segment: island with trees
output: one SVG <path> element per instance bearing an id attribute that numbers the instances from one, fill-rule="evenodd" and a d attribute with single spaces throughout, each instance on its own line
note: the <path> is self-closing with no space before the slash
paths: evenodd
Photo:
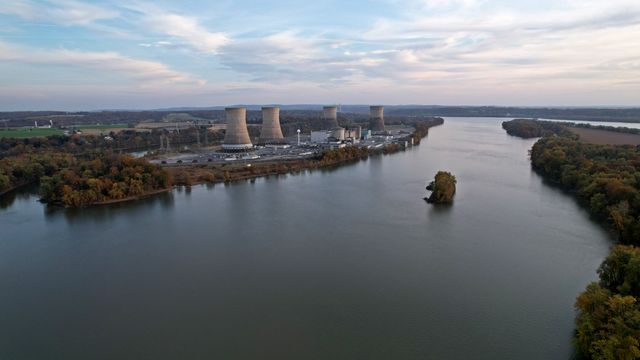
<path id="1" fill-rule="evenodd" d="M 509 135 L 525 138 L 531 138 L 542 137 L 546 135 L 559 134 L 569 136 L 570 132 L 562 123 L 549 121 L 542 121 L 526 119 L 514 119 L 514 120 L 502 122 L 502 126 Z"/>
<path id="2" fill-rule="evenodd" d="M 438 171 L 433 181 L 430 182 L 426 189 L 431 192 L 430 196 L 424 198 L 427 202 L 435 204 L 449 204 L 453 202 L 453 199 L 456 192 L 456 185 L 457 181 L 454 175 L 449 172 L 443 171 Z"/>
<path id="3" fill-rule="evenodd" d="M 640 357 L 640 305 L 637 301 L 640 294 L 640 248 L 635 247 L 640 245 L 640 151 L 633 145 L 603 145 L 582 141 L 579 136 L 569 130 L 571 125 L 562 125 L 561 129 L 546 134 L 534 144 L 530 152 L 532 168 L 547 180 L 573 194 L 592 216 L 609 229 L 621 245 L 615 247 L 599 269 L 600 283 L 589 285 L 576 301 L 577 316 L 575 341 L 578 352 L 584 359 L 635 359 Z M 513 132 L 528 137 L 529 129 L 545 125 L 533 120 L 508 124 Z"/>
<path id="4" fill-rule="evenodd" d="M 117 151 L 126 148 L 144 147 L 157 142 L 162 137 L 169 139 L 173 144 L 190 143 L 204 137 L 197 127 L 173 133 L 165 131 L 153 131 L 146 133 L 127 131 L 112 133 L 109 141 L 103 136 L 88 135 L 54 136 L 22 139 L 0 138 L 0 195 L 30 184 L 39 186 L 42 201 L 50 205 L 65 207 L 77 207 L 134 200 L 169 190 L 174 186 L 189 186 L 200 183 L 228 182 L 265 176 L 299 172 L 303 170 L 332 167 L 350 163 L 373 156 L 389 154 L 402 151 L 403 147 L 395 143 L 376 148 L 351 146 L 319 152 L 314 156 L 305 158 L 255 162 L 249 166 L 243 163 L 230 164 L 222 163 L 178 164 L 174 166 L 163 166 L 150 163 L 146 158 L 137 159 Z M 415 121 L 414 131 L 401 140 L 417 144 L 428 134 L 429 128 L 442 124 L 444 119 L 436 118 Z M 217 132 L 214 138 L 221 138 Z"/>

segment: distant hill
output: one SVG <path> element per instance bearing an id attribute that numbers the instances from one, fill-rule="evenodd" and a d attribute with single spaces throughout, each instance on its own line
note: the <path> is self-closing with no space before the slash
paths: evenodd
<path id="1" fill-rule="evenodd" d="M 449 106 L 427 105 L 385 105 L 385 112 L 386 116 L 405 117 L 490 117 L 513 118 L 530 118 L 575 120 L 636 123 L 640 122 L 640 108 L 594 107 L 590 108 L 578 107 L 511 107 L 489 106 Z M 35 121 L 46 122 L 51 118 L 56 125 L 109 124 L 119 123 L 134 124 L 144 121 L 161 121 L 172 114 L 179 113 L 203 120 L 208 120 L 216 122 L 224 121 L 224 106 L 214 106 L 210 107 L 185 107 L 149 110 L 115 110 L 72 112 L 50 111 L 38 111 L 0 112 L 0 127 L 10 127 L 33 126 Z M 305 118 L 320 116 L 323 104 L 291 104 L 289 105 L 280 105 L 283 114 L 292 117 L 300 116 Z M 369 105 L 350 104 L 346 105 L 338 105 L 342 114 L 355 114 L 359 116 L 367 116 L 369 109 Z M 260 109 L 262 105 L 245 105 L 249 111 L 248 116 L 248 122 L 259 122 L 261 118 Z"/>

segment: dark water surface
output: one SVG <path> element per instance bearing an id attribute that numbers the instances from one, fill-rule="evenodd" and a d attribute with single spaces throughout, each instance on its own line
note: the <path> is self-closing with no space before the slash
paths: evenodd
<path id="1" fill-rule="evenodd" d="M 450 118 L 413 151 L 373 159 L 337 169 L 214 187 L 200 186 L 136 203 L 69 211 L 50 211 L 28 194 L 0 202 L 0 359 L 525 359 L 570 359 L 575 297 L 592 279 L 610 244 L 606 233 L 591 221 L 569 196 L 547 185 L 530 168 L 527 152 L 535 140 L 523 140 L 506 135 L 500 127 L 501 119 Z M 452 171 L 458 177 L 458 193 L 452 207 L 433 207 L 422 200 L 426 183 L 440 168 Z"/>

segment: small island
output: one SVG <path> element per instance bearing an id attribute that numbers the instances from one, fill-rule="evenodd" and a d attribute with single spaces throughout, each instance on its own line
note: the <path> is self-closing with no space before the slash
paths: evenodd
<path id="1" fill-rule="evenodd" d="M 457 182 L 455 176 L 449 172 L 443 171 L 438 171 L 434 180 L 430 182 L 426 189 L 431 192 L 430 196 L 424 198 L 427 202 L 435 204 L 451 204 L 456 191 L 456 184 Z"/>

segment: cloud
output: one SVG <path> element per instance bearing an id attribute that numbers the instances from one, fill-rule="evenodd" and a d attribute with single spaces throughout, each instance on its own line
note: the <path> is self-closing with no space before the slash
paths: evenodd
<path id="1" fill-rule="evenodd" d="M 215 54 L 223 46 L 228 44 L 230 40 L 226 34 L 222 32 L 216 32 L 210 31 L 204 27 L 196 17 L 179 14 L 165 10 L 151 4 L 145 3 L 139 3 L 134 5 L 130 5 L 126 8 L 135 12 L 139 16 L 138 20 L 145 31 L 166 35 L 171 37 L 173 41 L 155 42 L 155 46 L 164 46 L 177 47 L 177 42 L 189 48 L 201 53 Z"/>
<path id="2" fill-rule="evenodd" d="M 325 53 L 325 47 L 332 48 L 327 42 L 321 39 L 301 36 L 294 31 L 285 31 L 261 37 L 238 39 L 222 48 L 220 54 L 222 64 L 235 71 L 252 75 L 259 81 L 303 81 L 318 78 L 318 73 L 328 69 L 328 57 Z"/>
<path id="3" fill-rule="evenodd" d="M 421 3 L 428 8 L 456 7 L 468 8 L 480 5 L 481 1 L 479 0 L 422 0 Z"/>
<path id="4" fill-rule="evenodd" d="M 195 78 L 191 75 L 174 70 L 159 62 L 131 58 L 115 52 L 91 52 L 61 49 L 48 50 L 16 45 L 0 41 L 0 62 L 17 62 L 22 64 L 41 65 L 52 65 L 74 69 L 79 68 L 90 69 L 101 75 L 104 71 L 123 75 L 130 79 L 135 80 L 140 86 L 155 86 L 165 84 L 180 84 L 203 85 L 204 81 Z"/>
<path id="5" fill-rule="evenodd" d="M 126 50 L 147 54 L 148 58 L 160 59 L 176 49 L 182 52 L 176 62 L 215 85 L 199 87 L 198 91 L 208 91 L 222 99 L 244 96 L 278 101 L 264 94 L 290 95 L 302 100 L 305 94 L 323 99 L 345 95 L 347 101 L 376 95 L 379 103 L 386 98 L 415 102 L 420 93 L 437 93 L 468 103 L 467 99 L 489 99 L 491 94 L 511 99 L 518 93 L 538 99 L 553 93 L 558 99 L 589 90 L 592 100 L 597 93 L 620 94 L 626 90 L 625 99 L 640 101 L 640 48 L 636 45 L 640 34 L 640 2 L 636 0 L 583 0 L 495 2 L 483 0 L 380 0 L 368 3 L 372 8 L 358 15 L 362 17 L 344 24 L 344 14 L 318 19 L 311 15 L 287 16 L 291 11 L 278 1 L 255 11 L 235 2 L 203 6 L 198 13 L 190 14 L 173 2 L 170 10 L 144 0 L 92 5 L 70 0 L 43 2 L 40 10 L 32 0 L 19 0 L 0 4 L 0 12 L 44 23 L 50 15 L 52 23 L 97 29 L 101 26 L 118 26 L 117 31 L 137 33 L 122 42 L 96 42 L 96 49 L 117 46 L 118 51 L 39 50 L 7 44 L 12 50 L 3 50 L 0 41 L 0 60 L 40 64 L 52 64 L 59 67 L 107 70 L 144 84 L 201 84 L 195 76 L 173 69 L 158 61 L 140 60 L 138 56 L 126 56 Z M 386 13 L 373 7 L 382 3 Z M 230 11 L 234 12 L 234 19 L 225 18 Z M 16 50 L 21 56 L 6 55 Z M 195 92 L 187 90 L 182 95 Z"/>
<path id="6" fill-rule="evenodd" d="M 118 16 L 118 12 L 95 5 L 85 3 L 71 0 L 59 0 L 55 2 L 55 6 L 52 2 L 44 2 L 38 3 L 28 0 L 12 0 L 0 5 L 0 14 L 14 15 L 30 21 L 46 21 L 66 26 L 75 25 L 88 25 L 97 21 L 101 20 L 114 18 Z"/>

